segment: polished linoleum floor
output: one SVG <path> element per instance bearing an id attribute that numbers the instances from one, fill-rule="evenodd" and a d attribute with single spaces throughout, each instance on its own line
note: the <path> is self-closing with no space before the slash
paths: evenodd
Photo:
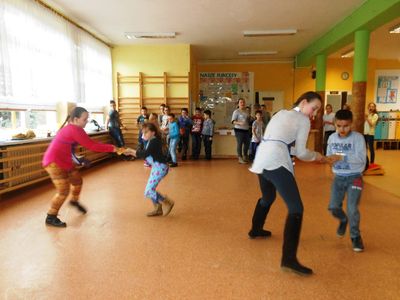
<path id="1" fill-rule="evenodd" d="M 168 217 L 148 218 L 144 214 L 151 209 L 150 201 L 144 200 L 143 193 L 149 171 L 141 161 L 126 162 L 111 161 L 84 172 L 84 186 L 81 200 L 89 209 L 88 215 L 81 215 L 65 203 L 59 217 L 69 225 L 66 229 L 50 228 L 44 225 L 45 214 L 54 191 L 50 183 L 2 197 L 0 204 L 0 299 L 400 299 L 400 279 L 398 272 L 400 265 L 400 197 L 383 189 L 380 184 L 365 183 L 361 205 L 361 228 L 366 250 L 362 253 L 353 253 L 348 233 L 341 240 L 335 236 L 337 223 L 327 211 L 331 174 L 328 166 L 311 163 L 296 163 L 296 174 L 305 207 L 304 223 L 298 255 L 300 261 L 314 270 L 315 275 L 306 278 L 280 271 L 280 263 L 283 228 L 287 209 L 279 196 L 271 211 L 265 227 L 274 233 L 269 240 L 251 240 L 247 238 L 254 206 L 259 196 L 258 178 L 235 160 L 215 160 L 210 162 L 201 160 L 196 162 L 189 161 L 170 171 L 160 186 L 160 190 L 176 201 L 176 205 Z M 400 152 L 392 152 L 399 162 Z"/>

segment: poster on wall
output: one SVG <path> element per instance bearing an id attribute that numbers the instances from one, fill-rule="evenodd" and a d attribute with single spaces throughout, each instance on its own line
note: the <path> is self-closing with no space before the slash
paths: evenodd
<path id="1" fill-rule="evenodd" d="M 241 98 L 245 99 L 247 105 L 252 105 L 254 102 L 254 73 L 250 72 L 199 72 L 199 94 L 200 106 L 204 109 L 210 109 L 213 113 L 213 119 L 215 120 L 218 127 L 222 128 L 231 126 L 231 116 L 236 107 L 237 100 Z"/>
<path id="2" fill-rule="evenodd" d="M 399 86 L 400 84 L 398 75 L 379 75 L 378 74 L 377 79 L 377 80 L 376 103 L 385 104 L 393 104 L 397 103 Z"/>

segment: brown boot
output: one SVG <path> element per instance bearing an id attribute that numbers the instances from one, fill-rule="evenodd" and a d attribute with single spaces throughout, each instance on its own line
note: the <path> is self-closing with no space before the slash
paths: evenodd
<path id="1" fill-rule="evenodd" d="M 170 212 L 172 209 L 174 205 L 174 202 L 171 200 L 167 198 L 166 198 L 161 202 L 164 209 L 164 215 L 162 216 L 167 216 Z"/>
<path id="2" fill-rule="evenodd" d="M 159 216 L 163 215 L 162 205 L 159 203 L 153 203 L 154 206 L 154 210 L 150 212 L 147 213 L 147 215 L 148 217 Z"/>

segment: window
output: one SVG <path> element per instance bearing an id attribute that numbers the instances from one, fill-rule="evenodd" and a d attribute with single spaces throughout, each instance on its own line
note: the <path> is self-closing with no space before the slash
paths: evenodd
<path id="1" fill-rule="evenodd" d="M 92 131 L 96 131 L 104 129 L 105 124 L 104 119 L 104 113 L 100 112 L 92 112 L 90 113 L 89 114 L 89 121 L 85 128 L 85 130 L 89 132 Z"/>
<path id="2" fill-rule="evenodd" d="M 112 96 L 112 85 L 111 52 L 108 47 L 74 25 L 63 19 L 34 1 L 18 0 L 2 0 L 0 12 L 0 32 L 1 36 L 0 51 L 0 108 L 7 109 L 25 109 L 50 110 L 55 109 L 57 102 L 75 102 L 82 106 L 96 108 L 108 105 L 108 101 Z M 39 113 L 34 119 L 42 118 Z"/>
<path id="3" fill-rule="evenodd" d="M 54 135 L 58 129 L 56 119 L 56 111 L 31 111 L 0 111 L 0 125 L 1 129 L 0 136 L 0 140 L 7 140 L 11 139 L 13 135 L 20 133 L 25 133 L 29 130 L 33 130 L 36 136 L 40 138 L 47 137 L 48 133 Z"/>

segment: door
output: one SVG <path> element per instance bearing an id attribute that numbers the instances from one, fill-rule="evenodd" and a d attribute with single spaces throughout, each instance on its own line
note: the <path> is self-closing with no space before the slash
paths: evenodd
<path id="1" fill-rule="evenodd" d="M 272 115 L 280 110 L 284 108 L 284 92 L 282 91 L 259 91 L 259 104 L 262 105 L 264 104 L 266 106 L 266 110 L 272 114 L 270 115 Z"/>

